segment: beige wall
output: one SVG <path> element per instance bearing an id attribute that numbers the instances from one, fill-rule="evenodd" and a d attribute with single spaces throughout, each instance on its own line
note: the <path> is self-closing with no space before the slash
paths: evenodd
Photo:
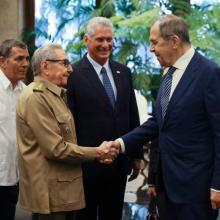
<path id="1" fill-rule="evenodd" d="M 12 38 L 19 39 L 20 37 L 23 25 L 23 12 L 22 8 L 23 8 L 22 2 L 24 1 L 20 0 L 0 0 L 0 42 L 1 42 L 6 39 Z"/>

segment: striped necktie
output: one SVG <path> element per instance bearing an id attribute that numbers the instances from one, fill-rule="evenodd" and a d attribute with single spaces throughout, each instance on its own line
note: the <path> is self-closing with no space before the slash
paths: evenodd
<path id="1" fill-rule="evenodd" d="M 172 78 L 173 74 L 176 69 L 176 68 L 172 66 L 173 67 L 170 67 L 162 83 L 162 89 L 161 100 L 162 116 L 163 120 L 166 114 L 167 109 L 169 102 L 171 89 L 172 83 Z"/>
<path id="2" fill-rule="evenodd" d="M 106 71 L 105 67 L 102 67 L 101 72 L 103 83 L 103 85 L 110 101 L 113 108 L 114 110 L 115 104 L 115 98 L 113 89 L 110 81 Z"/>

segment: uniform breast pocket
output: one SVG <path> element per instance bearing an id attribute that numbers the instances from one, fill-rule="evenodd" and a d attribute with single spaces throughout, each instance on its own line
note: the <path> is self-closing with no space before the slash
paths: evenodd
<path id="1" fill-rule="evenodd" d="M 61 114 L 63 115 L 56 116 L 58 123 L 58 125 L 60 129 L 60 133 L 61 135 L 64 139 L 66 141 L 72 140 L 71 124 L 71 116 L 68 114 Z"/>

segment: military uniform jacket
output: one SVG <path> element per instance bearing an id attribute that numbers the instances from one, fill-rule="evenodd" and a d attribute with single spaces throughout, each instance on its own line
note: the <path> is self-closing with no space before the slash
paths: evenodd
<path id="1" fill-rule="evenodd" d="M 17 127 L 17 139 L 19 147 L 19 160 L 20 182 L 20 201 L 21 207 L 34 213 L 46 213 L 64 211 L 77 210 L 85 207 L 84 194 L 82 180 L 81 162 L 95 159 L 96 152 L 94 148 L 82 147 L 76 145 L 77 142 L 75 132 L 74 121 L 71 114 L 66 105 L 65 98 L 65 91 L 53 84 L 45 80 L 38 78 L 24 90 L 18 100 L 16 117 Z"/>

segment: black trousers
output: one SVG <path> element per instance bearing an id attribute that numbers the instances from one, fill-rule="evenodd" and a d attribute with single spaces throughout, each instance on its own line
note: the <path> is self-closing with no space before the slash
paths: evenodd
<path id="1" fill-rule="evenodd" d="M 77 220 L 122 220 L 122 214 L 124 198 L 125 186 L 126 186 L 127 176 L 118 174 L 111 179 L 106 179 L 98 180 L 90 179 L 84 180 L 84 187 L 86 204 L 86 208 L 81 210 L 77 212 Z"/>
<path id="2" fill-rule="evenodd" d="M 156 197 L 156 201 L 159 214 L 159 220 L 170 220 L 169 217 L 169 215 L 167 209 L 167 205 L 166 201 L 165 192 L 158 192 Z"/>
<path id="3" fill-rule="evenodd" d="M 56 212 L 48 214 L 44 214 L 34 213 L 32 215 L 32 220 L 75 220 L 75 211 L 69 211 L 67 212 Z"/>
<path id="4" fill-rule="evenodd" d="M 166 202 L 167 212 L 169 215 L 169 220 L 213 220 L 217 219 L 218 211 L 211 208 L 211 202 L 203 203 L 198 203 L 182 204 L 178 204 L 174 203 L 171 201 L 166 197 Z"/>
<path id="5" fill-rule="evenodd" d="M 16 186 L 0 186 L 0 219 L 9 220 L 14 220 L 15 218 L 16 205 L 18 200 L 18 196 L 19 190 L 18 185 L 14 185 Z"/>

